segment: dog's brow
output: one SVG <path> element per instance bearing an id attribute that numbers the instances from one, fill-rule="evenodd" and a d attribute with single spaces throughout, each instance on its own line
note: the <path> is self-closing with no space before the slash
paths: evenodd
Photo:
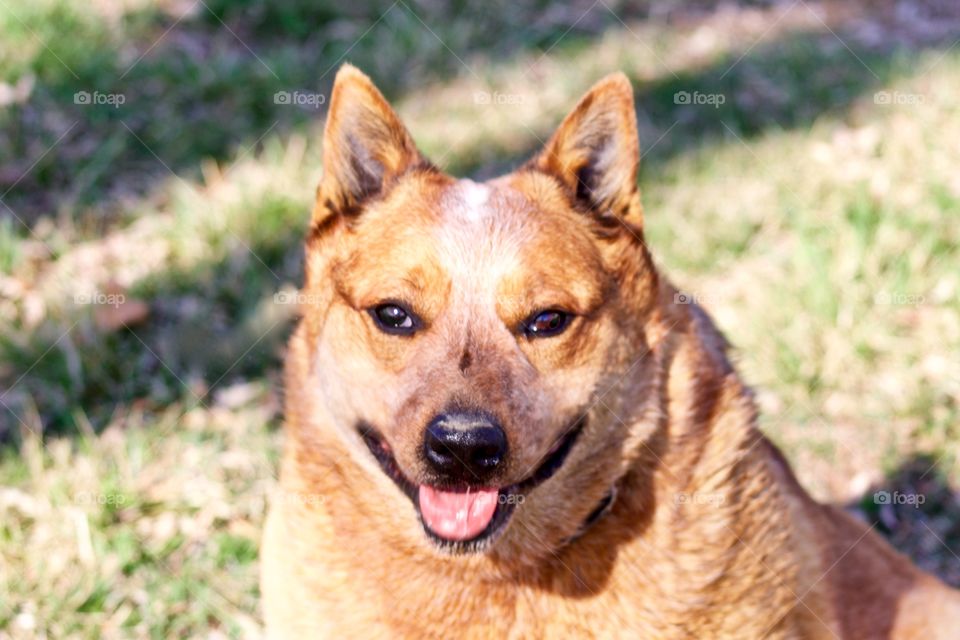
<path id="1" fill-rule="evenodd" d="M 399 281 L 410 288 L 417 296 L 421 295 L 426 288 L 426 285 L 414 275 L 409 275 L 400 278 Z"/>

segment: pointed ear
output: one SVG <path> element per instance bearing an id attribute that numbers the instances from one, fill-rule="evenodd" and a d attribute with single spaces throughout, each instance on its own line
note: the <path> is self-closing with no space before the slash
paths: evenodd
<path id="1" fill-rule="evenodd" d="M 642 217 L 638 193 L 637 179 L 639 162 L 636 117 L 631 85 L 624 73 L 615 73 L 606 77 L 593 86 L 565 119 L 542 150 L 530 163 L 531 167 L 554 176 L 563 184 L 578 201 L 602 218 L 616 217 L 639 225 Z"/>
<path id="2" fill-rule="evenodd" d="M 324 171 L 314 215 L 314 222 L 335 213 L 349 214 L 356 211 L 363 202 L 383 192 L 391 181 L 416 166 L 430 166 L 417 150 L 410 135 L 386 100 L 367 76 L 351 65 L 345 63 L 338 72 L 334 84 L 323 138 L 323 159 Z"/>

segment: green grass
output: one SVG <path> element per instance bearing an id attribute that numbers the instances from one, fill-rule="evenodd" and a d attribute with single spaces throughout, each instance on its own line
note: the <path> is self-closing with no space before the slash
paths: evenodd
<path id="1" fill-rule="evenodd" d="M 15 222 L 10 218 L 2 218 L 0 221 L 0 273 L 8 273 L 12 272 L 19 262 L 20 252 Z"/>
<path id="2" fill-rule="evenodd" d="M 0 107 L 0 581 L 0 637 L 181 637 L 219 632 L 235 638 L 258 635 L 256 544 L 278 457 L 281 353 L 294 311 L 274 297 L 297 286 L 302 268 L 301 240 L 319 174 L 320 113 L 273 103 L 275 91 L 326 92 L 342 55 L 366 69 L 394 100 L 423 150 L 448 170 L 485 177 L 507 170 L 533 151 L 590 83 L 611 70 L 623 69 L 635 82 L 643 155 L 641 181 L 649 244 L 666 273 L 708 309 L 734 344 L 739 370 L 757 390 L 765 430 L 786 450 L 804 484 L 820 498 L 857 505 L 900 549 L 957 585 L 960 565 L 954 553 L 960 537 L 957 503 L 960 376 L 960 187 L 955 176 L 960 55 L 944 41 L 915 42 L 911 48 L 867 44 L 844 22 L 827 29 L 805 14 L 732 21 L 713 11 L 674 22 L 611 4 L 625 24 L 600 5 L 483 8 L 465 3 L 394 5 L 355 3 L 347 10 L 306 2 L 214 2 L 182 16 L 146 0 L 84 5 L 57 0 L 0 5 L 0 83 L 34 82 L 29 97 Z M 79 297 L 101 293 L 149 303 L 148 318 L 125 328 L 105 329 L 96 320 L 104 305 L 79 304 Z M 870 499 L 876 489 L 921 492 L 930 499 L 919 509 L 883 509 Z M 124 94 L 121 107 L 74 105 L 76 91 Z M 720 106 L 677 104 L 679 92 L 724 96 Z M 922 104 L 878 104 L 876 91 L 923 97 Z M 481 104 L 475 95 L 495 92 L 518 98 L 513 104 Z"/>

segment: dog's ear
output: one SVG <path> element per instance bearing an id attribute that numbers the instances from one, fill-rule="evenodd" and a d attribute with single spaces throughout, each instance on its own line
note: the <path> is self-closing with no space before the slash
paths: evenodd
<path id="1" fill-rule="evenodd" d="M 323 159 L 324 173 L 318 194 L 318 201 L 314 213 L 314 224 L 320 224 L 324 219 L 337 214 L 348 215 L 357 211 L 365 201 L 381 193 L 392 180 L 414 167 L 428 164 L 417 149 L 409 133 L 384 97 L 367 76 L 351 65 L 344 64 L 338 72 L 334 84 L 323 138 Z"/>
<path id="2" fill-rule="evenodd" d="M 624 73 L 614 73 L 599 81 L 583 96 L 571 113 L 567 116 L 539 154 L 532 159 L 529 166 L 554 176 L 567 188 L 576 200 L 602 219 L 612 222 L 614 218 L 640 226 L 642 219 L 637 182 L 639 159 L 636 117 L 631 85 Z"/>

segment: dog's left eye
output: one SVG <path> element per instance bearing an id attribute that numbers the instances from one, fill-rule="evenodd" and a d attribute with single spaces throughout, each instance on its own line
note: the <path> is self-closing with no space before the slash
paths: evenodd
<path id="1" fill-rule="evenodd" d="M 565 330 L 569 324 L 571 316 L 563 311 L 555 310 L 545 310 L 533 314 L 528 320 L 523 323 L 524 332 L 531 337 L 548 337 L 557 335 Z"/>
<path id="2" fill-rule="evenodd" d="M 380 329 L 387 333 L 399 335 L 411 335 L 418 327 L 418 322 L 415 315 L 409 312 L 399 305 L 392 303 L 385 303 L 370 309 L 371 316 Z"/>

